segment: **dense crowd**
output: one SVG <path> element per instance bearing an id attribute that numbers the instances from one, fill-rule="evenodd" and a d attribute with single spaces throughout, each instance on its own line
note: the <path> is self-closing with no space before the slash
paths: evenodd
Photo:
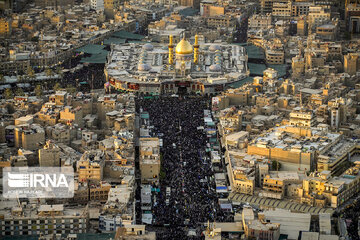
<path id="1" fill-rule="evenodd" d="M 187 227 L 200 229 L 200 225 L 209 221 L 211 222 L 215 220 L 223 217 L 220 212 L 217 196 L 215 191 L 214 174 L 209 156 L 205 151 L 208 140 L 203 130 L 197 128 L 204 125 L 204 109 L 208 108 L 208 100 L 203 98 L 197 97 L 182 98 L 174 97 L 168 97 L 157 99 L 139 99 L 137 105 L 142 107 L 142 111 L 148 111 L 150 118 L 150 124 L 154 126 L 153 132 L 160 135 L 163 140 L 161 170 L 164 173 L 160 179 L 160 191 L 158 194 L 157 201 L 154 205 L 154 225 L 169 225 L 171 230 L 178 227 Z M 163 232 L 159 238 L 166 239 L 169 233 Z M 166 188 L 171 188 L 170 194 L 166 194 Z M 199 231 L 197 236 L 201 236 L 201 231 Z"/>
<path id="2" fill-rule="evenodd" d="M 74 71 L 70 71 L 63 74 L 62 85 L 64 87 L 70 85 L 74 87 L 78 87 L 80 88 L 82 87 L 80 83 L 85 82 L 88 89 L 96 89 L 103 88 L 104 86 L 105 81 L 104 68 L 104 64 L 91 64 L 89 65 L 84 67 L 78 70 Z M 81 89 L 79 90 L 83 91 L 85 90 Z"/>

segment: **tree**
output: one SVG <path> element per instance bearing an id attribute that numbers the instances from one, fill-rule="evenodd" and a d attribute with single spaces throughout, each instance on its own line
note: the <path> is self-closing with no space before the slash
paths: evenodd
<path id="1" fill-rule="evenodd" d="M 0 82 L 3 82 L 5 80 L 3 75 L 1 73 L 0 75 Z"/>
<path id="2" fill-rule="evenodd" d="M 9 88 L 7 88 L 4 93 L 5 98 L 8 99 L 12 99 L 14 97 L 13 94 L 12 90 Z"/>
<path id="3" fill-rule="evenodd" d="M 281 168 L 281 163 L 279 161 L 273 160 L 272 163 L 272 170 L 280 170 Z"/>
<path id="4" fill-rule="evenodd" d="M 59 66 L 57 66 L 55 72 L 60 75 L 62 74 L 62 72 L 63 68 Z"/>
<path id="5" fill-rule="evenodd" d="M 5 106 L 7 110 L 8 114 L 13 114 L 15 112 L 15 108 L 14 108 L 13 104 L 6 104 L 6 106 Z"/>
<path id="6" fill-rule="evenodd" d="M 35 94 L 37 97 L 41 97 L 43 95 L 43 91 L 41 86 L 39 85 L 37 85 L 34 90 Z"/>
<path id="7" fill-rule="evenodd" d="M 60 83 L 57 83 L 55 84 L 53 89 L 55 90 L 53 91 L 58 91 L 62 88 L 61 87 Z"/>
<path id="8" fill-rule="evenodd" d="M 16 95 L 17 96 L 25 96 L 25 94 L 22 88 L 17 88 L 16 93 L 15 91 Z"/>
<path id="9" fill-rule="evenodd" d="M 46 76 L 51 77 L 49 76 L 53 76 L 53 72 L 52 69 L 51 69 L 47 67 L 45 70 L 45 72 Z"/>
<path id="10" fill-rule="evenodd" d="M 71 85 L 67 85 L 66 90 L 68 93 L 73 94 L 76 92 L 76 88 Z"/>
<path id="11" fill-rule="evenodd" d="M 29 78 L 30 79 L 34 79 L 35 77 L 35 72 L 30 65 L 29 67 L 28 65 L 27 71 L 27 75 Z"/>
<path id="12" fill-rule="evenodd" d="M 24 78 L 24 76 L 22 75 L 18 75 L 17 78 L 18 82 L 21 82 L 19 83 L 23 82 Z"/>

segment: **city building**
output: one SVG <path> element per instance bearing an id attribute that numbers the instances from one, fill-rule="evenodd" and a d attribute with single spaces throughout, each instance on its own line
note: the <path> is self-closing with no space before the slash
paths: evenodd
<path id="1" fill-rule="evenodd" d="M 51 141 L 50 140 L 46 142 L 45 146 L 41 149 L 39 149 L 39 163 L 40 167 L 61 167 L 60 152 L 60 148 L 55 144 Z"/>
<path id="2" fill-rule="evenodd" d="M 1 217 L 0 220 L 1 234 L 3 237 L 8 236 L 24 236 L 56 234 L 86 233 L 88 228 L 88 212 L 86 208 L 77 207 L 75 208 L 64 207 L 64 205 L 47 205 L 27 204 L 24 201 L 24 205 L 19 206 L 16 200 L 2 206 L 10 206 L 11 209 L 1 208 L 0 213 Z"/>
<path id="3" fill-rule="evenodd" d="M 103 11 L 104 9 L 104 0 L 90 0 L 90 5 L 91 9 L 98 11 Z"/>
<path id="4" fill-rule="evenodd" d="M 160 167 L 160 143 L 158 138 L 140 138 L 140 163 L 141 179 L 142 183 L 148 183 L 157 182 L 159 181 Z"/>
<path id="5" fill-rule="evenodd" d="M 14 131 L 15 143 L 15 147 L 18 148 L 23 148 L 27 150 L 36 150 L 42 145 L 40 144 L 45 144 L 45 132 L 43 128 L 40 125 L 36 124 L 26 124 L 24 125 L 20 125 L 15 127 Z"/>

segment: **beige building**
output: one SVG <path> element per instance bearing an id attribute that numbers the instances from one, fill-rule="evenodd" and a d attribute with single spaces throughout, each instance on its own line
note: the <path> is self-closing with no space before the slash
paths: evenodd
<path id="1" fill-rule="evenodd" d="M 77 162 L 77 170 L 79 177 L 79 181 L 95 180 L 99 181 L 102 180 L 103 174 L 104 161 L 93 161 L 89 159 L 85 158 Z"/>
<path id="2" fill-rule="evenodd" d="M 210 16 L 206 18 L 206 22 L 208 27 L 222 28 L 226 28 L 235 27 L 236 19 L 231 15 L 223 15 L 219 16 Z"/>
<path id="3" fill-rule="evenodd" d="M 310 6 L 309 9 L 308 18 L 307 18 L 309 26 L 311 29 L 326 23 L 331 20 L 331 17 L 330 6 L 322 6 L 316 5 L 318 6 Z"/>
<path id="4" fill-rule="evenodd" d="M 57 143 L 63 143 L 69 145 L 72 139 L 74 139 L 76 134 L 76 130 L 74 127 L 70 127 L 59 123 L 52 127 L 50 126 L 46 128 L 46 134 L 48 137 L 49 138 L 53 140 Z"/>
<path id="5" fill-rule="evenodd" d="M 0 219 L 0 225 L 3 229 L 0 233 L 3 236 L 30 236 L 38 235 L 59 234 L 64 234 L 86 233 L 88 228 L 89 214 L 87 208 L 78 207 L 72 208 L 65 207 L 61 204 L 55 205 L 47 205 L 29 204 L 27 206 L 20 208 L 16 201 L 13 205 L 11 202 L 7 205 L 11 206 L 7 209 L 2 209 L 2 216 Z"/>
<path id="6" fill-rule="evenodd" d="M 316 28 L 316 35 L 322 39 L 322 40 L 335 41 L 338 35 L 338 28 L 337 23 L 335 24 L 327 24 L 321 25 L 317 27 Z"/>
<path id="7" fill-rule="evenodd" d="M 356 73 L 360 68 L 360 61 L 359 54 L 354 54 L 348 53 L 350 54 L 344 55 L 344 72 L 345 72 L 351 75 L 355 75 Z"/>
<path id="8" fill-rule="evenodd" d="M 65 110 L 60 111 L 60 117 L 59 121 L 64 123 L 65 124 L 72 125 L 77 124 L 79 128 L 83 126 L 83 114 L 82 109 L 80 106 L 75 108 L 70 107 L 72 106 L 67 106 L 63 109 Z"/>
<path id="9" fill-rule="evenodd" d="M 50 141 L 47 141 L 45 146 L 41 149 L 39 149 L 39 161 L 40 167 L 60 167 L 61 165 L 60 153 L 60 149 L 57 145 Z"/>
<path id="10" fill-rule="evenodd" d="M 11 29 L 11 25 L 9 21 L 4 18 L 0 18 L 0 35 L 5 35 L 10 34 Z"/>
<path id="11" fill-rule="evenodd" d="M 146 225 L 125 225 L 125 226 L 117 228 L 115 238 L 115 240 L 121 240 L 125 239 L 134 240 L 156 240 L 156 233 L 154 232 L 149 232 L 145 230 Z"/>
<path id="12" fill-rule="evenodd" d="M 292 58 L 292 75 L 295 77 L 299 77 L 303 75 L 305 71 L 305 61 L 303 57 L 297 56 Z"/>
<path id="13" fill-rule="evenodd" d="M 301 18 L 300 16 L 297 22 L 297 35 L 302 36 L 306 36 L 307 34 L 308 27 L 306 18 L 305 16 L 301 16 Z"/>
<path id="14" fill-rule="evenodd" d="M 275 240 L 279 239 L 280 235 L 280 225 L 279 223 L 275 223 L 267 222 L 262 219 L 256 219 L 252 208 L 250 207 L 244 207 L 242 213 L 242 220 L 244 232 L 247 239 L 254 239 L 271 240 Z"/>
<path id="15" fill-rule="evenodd" d="M 274 17 L 289 18 L 292 16 L 292 0 L 276 0 L 278 1 L 273 1 L 272 10 L 272 14 Z"/>
<path id="16" fill-rule="evenodd" d="M 57 92 L 49 97 L 49 102 L 54 103 L 55 103 L 56 106 L 63 106 L 68 104 L 68 95 L 66 91 L 57 91 Z"/>
<path id="17" fill-rule="evenodd" d="M 155 182 L 159 181 L 160 167 L 160 143 L 159 138 L 140 138 L 140 163 L 141 179 L 142 183 L 148 183 Z"/>
<path id="18" fill-rule="evenodd" d="M 207 17 L 220 15 L 224 15 L 225 11 L 225 7 L 223 6 L 217 5 L 217 3 L 215 2 L 210 2 L 204 1 L 200 3 L 200 15 L 204 17 Z"/>
<path id="19" fill-rule="evenodd" d="M 349 169 L 343 174 L 339 177 L 332 177 L 330 171 L 323 171 L 320 173 L 315 173 L 311 174 L 308 178 L 303 180 L 303 185 L 300 193 L 302 197 L 301 201 L 310 205 L 315 206 L 323 207 L 329 205 L 333 208 L 337 208 L 338 207 L 345 202 L 355 195 L 360 191 L 360 182 L 359 165 L 357 165 Z"/>
<path id="20" fill-rule="evenodd" d="M 114 15 L 116 11 L 117 11 L 120 6 L 121 1 L 119 0 L 104 0 L 104 12 L 107 18 L 114 18 Z"/>
<path id="21" fill-rule="evenodd" d="M 284 62 L 285 57 L 283 49 L 266 49 L 265 53 L 266 57 L 266 60 L 267 64 L 283 64 Z"/>
<path id="22" fill-rule="evenodd" d="M 247 162 L 248 161 L 244 160 L 247 154 L 243 152 L 231 151 L 226 151 L 226 155 L 225 158 L 228 163 L 227 170 L 231 186 L 232 192 L 242 193 L 250 195 L 254 195 L 255 181 L 255 173 L 256 175 L 255 165 Z"/>
<path id="23" fill-rule="evenodd" d="M 44 144 L 45 142 L 45 132 L 43 128 L 40 125 L 36 124 L 26 124 L 24 125 L 20 125 L 16 127 L 15 128 L 14 134 L 15 140 L 15 147 L 18 148 L 23 148 L 27 150 L 36 150 L 39 148 L 39 144 Z"/>
<path id="24" fill-rule="evenodd" d="M 283 170 L 292 170 L 299 169 L 304 170 L 315 169 L 316 165 L 316 155 L 325 151 L 333 146 L 341 140 L 341 135 L 336 133 L 324 132 L 320 129 L 306 127 L 279 126 L 261 135 L 248 144 L 247 154 L 254 154 L 264 156 L 271 160 L 275 160 L 280 161 L 285 169 Z M 301 137 L 304 140 L 300 140 Z"/>
<path id="25" fill-rule="evenodd" d="M 314 127 L 316 123 L 315 115 L 314 115 L 312 111 L 307 111 L 300 109 L 294 109 L 290 114 L 290 124 L 291 126 L 308 127 Z"/>
<path id="26" fill-rule="evenodd" d="M 292 4 L 292 17 L 297 17 L 305 15 L 307 15 L 309 11 L 309 8 L 312 4 L 312 2 L 310 2 L 306 0 L 307 1 L 294 1 Z"/>
<path id="27" fill-rule="evenodd" d="M 272 26 L 272 15 L 270 14 L 263 15 L 255 14 L 248 19 L 248 28 L 251 29 L 258 30 L 263 29 L 267 29 Z"/>

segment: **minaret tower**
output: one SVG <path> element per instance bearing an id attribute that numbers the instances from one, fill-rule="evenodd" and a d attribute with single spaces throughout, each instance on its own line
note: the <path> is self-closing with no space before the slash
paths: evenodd
<path id="1" fill-rule="evenodd" d="M 169 64 L 172 65 L 174 64 L 174 50 L 173 41 L 173 37 L 171 34 L 169 37 L 169 43 L 168 47 L 169 51 Z"/>
<path id="2" fill-rule="evenodd" d="M 194 48 L 194 63 L 197 64 L 198 64 L 199 58 L 199 48 L 198 39 L 198 35 L 195 35 L 195 42 L 193 46 Z"/>

